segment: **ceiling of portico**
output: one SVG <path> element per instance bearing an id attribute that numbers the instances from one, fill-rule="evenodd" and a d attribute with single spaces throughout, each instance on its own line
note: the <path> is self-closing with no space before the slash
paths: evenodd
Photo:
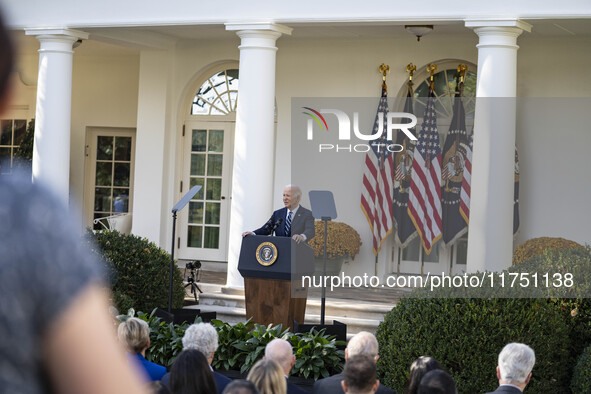
<path id="1" fill-rule="evenodd" d="M 101 27 L 82 29 L 90 34 L 90 39 L 75 50 L 78 55 L 116 55 L 137 54 L 138 50 L 151 48 L 156 49 L 169 47 L 177 42 L 190 41 L 239 40 L 234 32 L 226 31 L 224 25 L 201 25 L 197 26 L 179 26 L 119 27 L 115 28 Z M 292 35 L 281 37 L 283 41 L 315 39 L 330 39 L 335 38 L 354 39 L 403 38 L 411 36 L 404 28 L 404 23 L 323 23 L 289 24 L 293 29 Z M 591 21 L 587 19 L 564 19 L 562 20 L 528 20 L 527 22 L 533 25 L 530 35 L 534 37 L 573 37 L 578 36 L 591 37 Z M 437 23 L 416 21 L 411 24 L 434 24 L 434 31 L 429 35 L 470 35 L 475 33 L 465 27 L 463 21 Z M 36 51 L 39 45 L 36 39 L 18 31 L 15 35 L 20 50 L 25 52 Z"/>

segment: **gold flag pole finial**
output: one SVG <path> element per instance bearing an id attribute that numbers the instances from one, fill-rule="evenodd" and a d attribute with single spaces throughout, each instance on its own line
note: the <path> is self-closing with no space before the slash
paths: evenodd
<path id="1" fill-rule="evenodd" d="M 464 83 L 464 80 L 466 72 L 468 69 L 468 67 L 464 64 L 462 63 L 458 65 L 457 70 L 457 71 L 460 75 L 460 83 Z"/>
<path id="2" fill-rule="evenodd" d="M 387 92 L 386 77 L 387 73 L 390 72 L 390 67 L 384 63 L 382 63 L 379 67 L 379 73 L 383 74 L 382 75 L 383 80 L 382 87 L 386 89 Z"/>
<path id="3" fill-rule="evenodd" d="M 429 63 L 429 64 L 427 67 L 427 72 L 431 73 L 430 74 L 430 87 L 431 91 L 433 90 L 434 86 L 434 74 L 437 70 L 437 65 L 433 63 Z"/>
<path id="4" fill-rule="evenodd" d="M 411 61 L 406 67 L 406 72 L 410 73 L 409 74 L 409 78 L 408 85 L 410 92 L 411 96 L 413 93 L 413 81 L 412 81 L 415 70 L 416 72 L 417 67 Z"/>

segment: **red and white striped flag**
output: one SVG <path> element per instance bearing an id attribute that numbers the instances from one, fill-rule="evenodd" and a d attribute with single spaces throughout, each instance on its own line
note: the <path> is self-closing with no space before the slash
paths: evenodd
<path id="1" fill-rule="evenodd" d="M 408 212 L 421 239 L 425 253 L 430 254 L 433 246 L 442 236 L 441 179 L 441 151 L 439 135 L 437 130 L 436 117 L 434 107 L 434 93 L 430 91 L 416 147 L 414 151 L 411 182 L 411 188 L 409 195 Z"/>
<path id="2" fill-rule="evenodd" d="M 459 208 L 461 216 L 463 217 L 467 224 L 469 224 L 470 206 L 471 180 L 472 148 L 473 150 L 473 133 L 470 138 L 468 146 L 466 148 L 466 155 L 463 176 L 460 198 L 460 204 Z"/>
<path id="3" fill-rule="evenodd" d="M 382 113 L 381 121 L 383 122 L 382 128 L 383 132 L 381 137 L 372 145 L 372 149 L 366 154 L 361 199 L 361 208 L 369 223 L 373 237 L 373 254 L 378 254 L 384 241 L 392 231 L 393 203 L 392 197 L 394 172 L 393 154 L 385 147 L 393 143 L 386 136 L 388 106 L 386 89 L 383 87 L 374 125 L 373 131 L 374 135 L 378 130 L 380 120 L 379 113 Z"/>

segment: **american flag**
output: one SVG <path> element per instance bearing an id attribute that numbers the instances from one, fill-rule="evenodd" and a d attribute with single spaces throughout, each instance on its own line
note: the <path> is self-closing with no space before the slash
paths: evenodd
<path id="1" fill-rule="evenodd" d="M 380 138 L 371 144 L 372 148 L 366 155 L 361 198 L 361 208 L 369 223 L 373 236 L 373 251 L 376 256 L 379 252 L 382 244 L 392 231 L 392 224 L 393 208 L 392 195 L 394 172 L 393 156 L 385 146 L 392 144 L 392 140 L 387 140 L 386 134 L 388 105 L 386 88 L 383 87 L 374 125 L 373 131 L 374 135 L 378 131 L 379 123 L 378 113 L 383 113 L 383 132 Z"/>
<path id="2" fill-rule="evenodd" d="M 442 237 L 441 200 L 441 152 L 439 136 L 437 129 L 434 105 L 434 93 L 430 91 L 417 144 L 414 151 L 408 209 L 409 214 L 421 239 L 425 253 L 430 254 L 433 246 L 438 239 Z"/>
<path id="3" fill-rule="evenodd" d="M 461 216 L 463 217 L 467 224 L 469 224 L 470 206 L 471 180 L 472 148 L 473 150 L 473 133 L 470 137 L 469 143 L 466 149 L 466 153 L 462 184 L 460 198 L 460 206 L 459 208 Z"/>

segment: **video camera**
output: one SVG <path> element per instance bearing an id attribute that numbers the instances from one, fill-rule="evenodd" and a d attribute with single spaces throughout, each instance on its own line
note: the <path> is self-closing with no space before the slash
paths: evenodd
<path id="1" fill-rule="evenodd" d="M 197 260 L 193 261 L 186 263 L 186 269 L 192 270 L 196 269 L 200 269 L 201 267 L 201 262 Z"/>

